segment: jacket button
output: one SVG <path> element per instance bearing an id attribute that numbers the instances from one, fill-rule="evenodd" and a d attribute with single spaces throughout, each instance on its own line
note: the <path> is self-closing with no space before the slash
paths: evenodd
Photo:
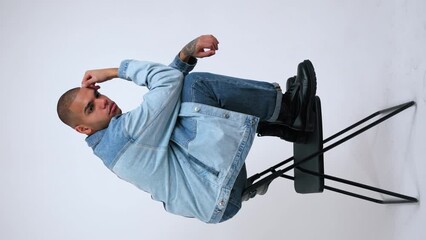
<path id="1" fill-rule="evenodd" d="M 200 110 L 200 106 L 199 108 L 198 106 L 194 108 L 195 113 L 196 112 L 199 112 Z"/>
<path id="2" fill-rule="evenodd" d="M 225 202 L 223 200 L 219 202 L 219 206 L 223 207 L 225 204 Z"/>
<path id="3" fill-rule="evenodd" d="M 229 113 L 225 113 L 224 115 L 225 116 L 223 117 L 228 119 L 230 116 L 230 114 Z"/>

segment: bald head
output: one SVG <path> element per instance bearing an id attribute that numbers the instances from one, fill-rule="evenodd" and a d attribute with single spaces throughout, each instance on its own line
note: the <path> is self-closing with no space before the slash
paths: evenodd
<path id="1" fill-rule="evenodd" d="M 79 132 L 87 135 L 91 135 L 97 131 L 107 128 L 112 118 L 121 114 L 122 112 L 120 108 L 110 99 L 106 96 L 99 93 L 97 88 L 82 88 L 78 87 L 69 90 L 62 95 L 58 101 L 57 110 L 58 115 L 62 122 Z"/>
<path id="2" fill-rule="evenodd" d="M 73 128 L 75 127 L 76 123 L 75 115 L 70 109 L 71 104 L 72 104 L 76 97 L 80 89 L 80 87 L 76 87 L 69 90 L 62 95 L 59 99 L 57 105 L 57 113 L 61 121 L 67 125 Z"/>

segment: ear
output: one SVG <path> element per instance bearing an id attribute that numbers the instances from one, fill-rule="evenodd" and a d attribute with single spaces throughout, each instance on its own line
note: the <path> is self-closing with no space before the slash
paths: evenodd
<path id="1" fill-rule="evenodd" d="M 83 134 L 90 135 L 94 132 L 93 129 L 90 128 L 83 125 L 77 125 L 74 129 L 78 132 Z"/>

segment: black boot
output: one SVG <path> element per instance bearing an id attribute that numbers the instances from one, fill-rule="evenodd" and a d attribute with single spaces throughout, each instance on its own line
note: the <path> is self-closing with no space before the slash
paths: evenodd
<path id="1" fill-rule="evenodd" d="M 299 64 L 296 78 L 290 78 L 287 82 L 288 89 L 283 96 L 280 115 L 279 115 L 277 123 L 282 124 L 293 130 L 305 132 L 312 132 L 314 129 L 314 121 L 312 112 L 312 108 L 316 91 L 316 75 L 312 63 L 308 60 L 306 60 Z"/>
<path id="2" fill-rule="evenodd" d="M 305 142 L 307 133 L 301 131 L 297 131 L 286 126 L 282 124 L 278 124 L 269 122 L 259 122 L 257 129 L 257 134 L 259 137 L 268 136 L 272 136 L 279 137 L 284 140 L 286 141 L 298 143 L 303 143 Z M 286 83 L 286 91 L 288 91 L 295 82 L 296 80 L 296 76 L 289 78 Z"/>
<path id="3" fill-rule="evenodd" d="M 277 124 L 268 122 L 259 122 L 257 129 L 257 133 L 259 137 L 268 136 L 272 136 L 279 137 L 284 140 L 286 141 L 300 143 L 305 143 L 306 141 L 307 133 L 305 132 L 297 131 L 286 126 L 281 124 Z"/>

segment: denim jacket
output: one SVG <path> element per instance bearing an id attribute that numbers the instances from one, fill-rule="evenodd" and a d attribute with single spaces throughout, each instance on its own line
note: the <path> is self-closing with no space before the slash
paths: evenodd
<path id="1" fill-rule="evenodd" d="M 169 66 L 143 61 L 125 60 L 119 65 L 119 78 L 131 81 L 138 85 L 147 87 L 150 91 L 144 95 L 144 100 L 137 108 L 112 119 L 108 127 L 87 137 L 87 143 L 108 168 L 120 178 L 151 194 L 153 199 L 162 202 L 168 212 L 187 217 L 193 217 L 208 223 L 218 223 L 221 219 L 228 202 L 231 190 L 252 144 L 258 121 L 256 117 L 197 103 L 180 102 L 181 91 L 184 77 L 196 65 L 186 64 L 177 57 Z"/>

